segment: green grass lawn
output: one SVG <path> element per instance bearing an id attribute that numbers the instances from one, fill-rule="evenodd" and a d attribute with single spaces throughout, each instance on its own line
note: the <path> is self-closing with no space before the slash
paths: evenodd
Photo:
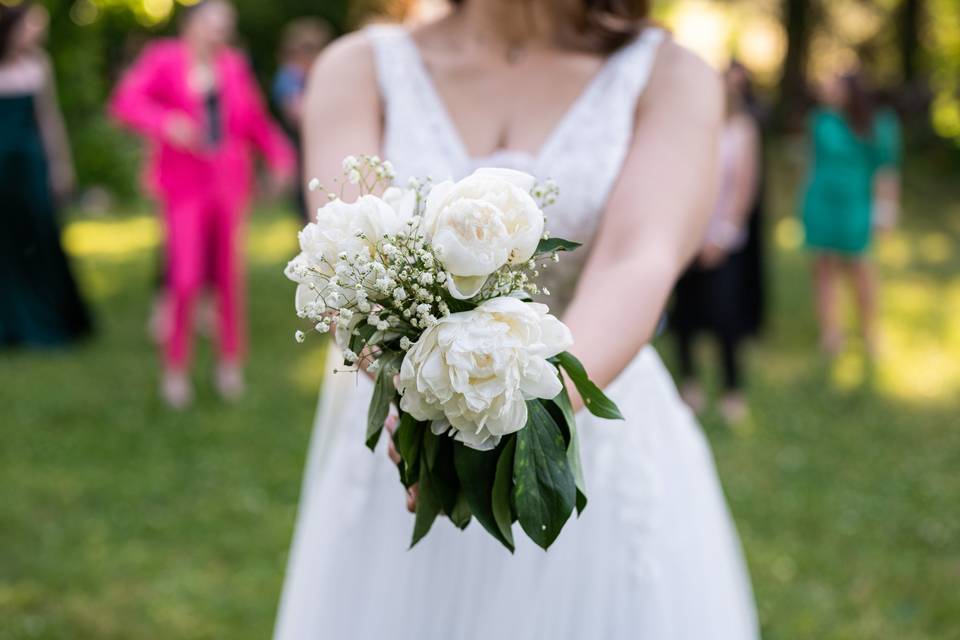
<path id="1" fill-rule="evenodd" d="M 210 383 L 211 352 L 206 340 L 200 342 L 196 370 L 198 403 L 182 416 L 165 410 L 156 399 L 157 358 L 144 330 L 153 283 L 156 227 L 144 211 L 73 221 L 65 234 L 87 294 L 96 307 L 100 332 L 94 341 L 68 353 L 3 354 L 0 361 L 0 638 L 138 639 L 171 638 L 269 638 L 295 514 L 300 479 L 322 368 L 322 343 L 295 344 L 292 287 L 281 275 L 281 265 L 294 252 L 294 216 L 267 208 L 254 216 L 249 236 L 249 295 L 251 350 L 248 396 L 236 407 L 218 403 Z M 947 177 L 908 175 L 906 227 L 877 247 L 884 280 L 883 347 L 875 365 L 864 363 L 855 341 L 837 362 L 825 362 L 816 352 L 806 263 L 790 213 L 795 176 L 783 169 L 772 179 L 771 253 L 772 322 L 766 340 L 751 351 L 749 393 L 755 417 L 750 427 L 732 432 L 710 414 L 704 420 L 751 566 L 766 639 L 960 639 L 960 234 L 960 199 Z"/>

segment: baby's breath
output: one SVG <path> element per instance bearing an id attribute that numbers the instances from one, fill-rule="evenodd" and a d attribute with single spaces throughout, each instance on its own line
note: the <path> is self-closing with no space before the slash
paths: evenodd
<path id="1" fill-rule="evenodd" d="M 333 328 L 352 338 L 359 336 L 379 342 L 376 350 L 359 353 L 346 349 L 345 360 L 356 367 L 367 360 L 374 362 L 383 348 L 404 352 L 411 348 L 422 332 L 463 307 L 461 301 L 453 299 L 447 287 L 450 277 L 422 229 L 422 216 L 433 181 L 427 178 L 409 178 L 405 187 L 415 195 L 415 210 L 399 232 L 385 235 L 374 243 L 359 242 L 360 249 L 347 242 L 332 264 L 326 258 L 316 256 L 304 263 L 292 261 L 286 274 L 301 282 L 308 282 L 309 301 L 298 301 L 298 316 L 311 322 L 316 332 L 327 333 Z M 486 300 L 503 296 L 526 297 L 539 294 L 549 295 L 548 289 L 538 287 L 536 280 L 549 263 L 560 260 L 557 252 L 536 255 L 524 263 L 505 265 L 489 276 L 482 289 L 467 303 L 470 307 Z M 335 181 L 341 193 L 328 192 L 316 179 L 309 181 L 310 190 L 325 191 L 330 200 L 339 198 L 345 184 L 356 185 L 362 194 L 379 193 L 393 185 L 397 175 L 392 164 L 375 156 L 346 156 L 342 163 L 343 179 Z M 530 194 L 544 207 L 556 202 L 559 191 L 553 180 L 536 184 Z M 369 240 L 363 232 L 356 232 L 357 241 Z M 299 343 L 306 338 L 299 330 L 294 337 Z M 373 331 L 376 338 L 368 338 Z"/>

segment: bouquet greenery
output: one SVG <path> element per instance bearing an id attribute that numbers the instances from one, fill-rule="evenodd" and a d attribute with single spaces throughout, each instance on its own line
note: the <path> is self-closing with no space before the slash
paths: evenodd
<path id="1" fill-rule="evenodd" d="M 507 548 L 514 550 L 514 522 L 537 544 L 547 550 L 575 509 L 580 513 L 587 503 L 579 454 L 575 416 L 561 370 L 574 385 L 590 413 L 607 419 L 623 419 L 618 409 L 588 377 L 581 363 L 566 350 L 574 344 L 569 329 L 530 296 L 550 293 L 535 284 L 540 271 L 579 244 L 547 235 L 543 208 L 556 200 L 558 190 L 553 182 L 538 184 L 531 175 L 507 169 L 483 168 L 459 182 L 411 179 L 404 188 L 396 186 L 392 165 L 374 156 L 348 157 L 343 162 L 345 181 L 359 186 L 362 195 L 351 203 L 328 191 L 329 200 L 299 234 L 301 253 L 288 264 L 285 274 L 297 284 L 296 310 L 319 334 L 333 330 L 347 366 L 376 376 L 367 420 L 366 445 L 375 449 L 392 405 L 399 410 L 399 424 L 392 436 L 399 456 L 400 479 L 406 487 L 419 486 L 412 545 L 425 536 L 441 513 L 462 530 L 474 519 Z"/>

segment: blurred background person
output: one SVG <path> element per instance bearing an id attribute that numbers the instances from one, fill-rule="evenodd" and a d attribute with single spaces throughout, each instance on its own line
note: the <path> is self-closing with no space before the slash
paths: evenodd
<path id="1" fill-rule="evenodd" d="M 57 99 L 52 67 L 42 46 L 47 33 L 48 15 L 44 8 L 30 1 L 14 5 L 0 4 L 0 226 L 0 347 L 16 346 L 41 347 L 62 345 L 88 334 L 91 327 L 87 310 L 80 296 L 62 247 L 56 213 L 57 205 L 65 200 L 73 189 L 74 173 L 68 141 Z"/>
<path id="2" fill-rule="evenodd" d="M 900 133 L 898 119 L 892 110 L 877 110 L 863 76 L 856 72 L 832 78 L 820 90 L 821 105 L 810 118 L 808 135 L 811 152 L 809 176 L 801 207 L 806 246 L 814 255 L 815 305 L 819 322 L 821 346 L 827 354 L 835 355 L 842 349 L 843 339 L 838 303 L 838 281 L 842 273 L 852 280 L 865 350 L 872 356 L 876 348 L 875 314 L 877 305 L 876 278 L 867 254 L 874 227 L 891 228 L 896 222 L 899 199 L 899 177 Z"/>
<path id="3" fill-rule="evenodd" d="M 280 45 L 279 57 L 280 65 L 274 79 L 272 90 L 272 99 L 281 119 L 282 126 L 298 150 L 298 166 L 300 151 L 300 137 L 303 103 L 308 71 L 316 57 L 332 38 L 332 29 L 323 19 L 306 17 L 291 21 L 284 29 Z M 301 179 L 294 186 L 294 195 L 296 207 L 304 219 L 308 218 L 307 207 L 303 187 L 306 181 Z"/>
<path id="4" fill-rule="evenodd" d="M 707 396 L 698 378 L 694 361 L 694 340 L 700 334 L 710 334 L 717 342 L 722 372 L 723 392 L 720 407 L 724 419 L 732 425 L 747 418 L 748 407 L 742 391 L 743 379 L 742 351 L 744 339 L 759 330 L 763 308 L 760 222 L 763 204 L 761 134 L 749 74 L 743 66 L 734 62 L 724 75 L 727 101 L 726 115 L 719 146 L 719 190 L 704 244 L 695 260 L 678 282 L 670 321 L 676 338 L 679 360 L 682 396 L 687 404 L 698 414 L 706 408 Z"/>
<path id="5" fill-rule="evenodd" d="M 193 397 L 188 374 L 194 302 L 208 276 L 215 290 L 218 310 L 219 363 L 215 382 L 224 399 L 236 399 L 243 391 L 242 363 L 244 348 L 241 241 L 244 215 L 254 183 L 252 147 L 256 147 L 270 164 L 277 187 L 290 182 L 294 172 L 294 154 L 284 135 L 269 117 L 250 68 L 242 55 L 227 45 L 234 37 L 235 11 L 227 0 L 204 0 L 184 10 L 179 38 L 152 43 L 121 79 L 109 107 L 118 120 L 147 138 L 152 148 L 148 176 L 149 186 L 161 202 L 166 233 L 170 329 L 164 340 L 164 373 L 160 390 L 165 401 L 174 408 L 183 408 Z"/>

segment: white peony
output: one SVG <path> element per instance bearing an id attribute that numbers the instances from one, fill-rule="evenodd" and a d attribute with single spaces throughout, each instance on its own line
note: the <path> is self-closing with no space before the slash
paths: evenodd
<path id="1" fill-rule="evenodd" d="M 329 202 L 318 210 L 315 222 L 307 224 L 298 234 L 301 253 L 289 263 L 285 272 L 288 278 L 298 283 L 296 302 L 298 312 L 303 313 L 308 303 L 317 303 L 336 307 L 337 297 L 351 298 L 352 292 L 349 288 L 326 287 L 337 293 L 334 300 L 320 299 L 318 291 L 325 288 L 330 279 L 336 274 L 336 265 L 344 254 L 353 259 L 370 259 L 376 245 L 384 235 L 399 232 L 409 215 L 405 208 L 406 201 L 400 194 L 390 194 L 395 197 L 392 203 L 371 195 L 363 195 L 351 204 L 338 199 Z"/>
<path id="2" fill-rule="evenodd" d="M 448 275 L 447 284 L 450 294 L 459 299 L 467 299 L 479 292 L 490 275 L 506 264 L 518 264 L 528 261 L 534 254 L 544 230 L 544 215 L 530 193 L 535 183 L 535 177 L 520 171 L 487 168 L 480 169 L 459 182 L 445 181 L 434 186 L 427 197 L 423 220 L 423 230 L 438 254 Z"/>
<path id="3" fill-rule="evenodd" d="M 515 298 L 503 297 L 485 301 L 474 310 L 449 315 L 425 331 L 404 357 L 399 376 L 400 408 L 418 420 L 430 421 L 435 434 L 449 431 L 460 441 L 473 449 L 486 450 L 496 446 L 502 436 L 519 430 L 525 426 L 527 419 L 526 400 L 536 398 L 554 398 L 562 389 L 557 370 L 546 360 L 570 347 L 573 341 L 569 329 L 541 304 L 523 302 Z"/>
<path id="4" fill-rule="evenodd" d="M 383 192 L 383 200 L 389 204 L 397 213 L 401 221 L 407 221 L 414 216 L 416 212 L 417 202 L 417 192 L 413 190 L 400 188 L 392 185 Z"/>

